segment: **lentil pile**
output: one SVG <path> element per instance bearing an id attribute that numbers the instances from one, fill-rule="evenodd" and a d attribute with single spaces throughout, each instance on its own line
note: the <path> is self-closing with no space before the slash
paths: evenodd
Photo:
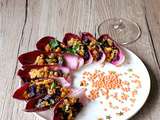
<path id="1" fill-rule="evenodd" d="M 88 72 L 84 72 L 83 77 L 85 79 L 87 78 L 91 83 L 91 87 L 94 88 L 90 91 L 90 95 L 88 95 L 88 98 L 91 100 L 95 100 L 98 96 L 99 98 L 99 92 L 97 91 L 100 91 L 102 95 L 106 95 L 104 96 L 108 97 L 109 91 L 111 89 L 122 88 L 122 81 L 123 80 L 119 79 L 119 74 L 117 74 L 113 72 L 109 71 L 109 74 L 104 74 L 106 73 L 99 71 L 101 70 L 97 70 L 93 73 Z M 82 87 L 83 85 L 86 86 L 86 80 L 82 80 Z"/>
<path id="2" fill-rule="evenodd" d="M 99 98 L 105 98 L 105 100 L 100 100 L 99 103 L 104 106 L 105 106 L 104 111 L 108 112 L 108 114 L 110 110 L 114 110 L 117 117 L 118 116 L 122 116 L 126 113 L 134 106 L 136 101 L 136 97 L 138 94 L 138 89 L 142 88 L 141 87 L 141 83 L 140 78 L 132 69 L 128 69 L 127 71 L 123 73 L 119 73 L 115 71 L 112 71 L 104 72 L 98 69 L 93 72 L 85 71 L 82 74 L 82 79 L 80 83 L 80 85 L 81 87 L 86 89 L 86 96 L 92 101 L 98 101 Z M 125 78 L 127 79 L 123 79 L 123 76 L 127 77 Z M 129 105 L 124 104 L 127 102 Z"/>

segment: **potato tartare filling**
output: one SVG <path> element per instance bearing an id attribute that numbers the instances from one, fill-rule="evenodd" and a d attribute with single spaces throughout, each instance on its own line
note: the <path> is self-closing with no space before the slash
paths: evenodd
<path id="1" fill-rule="evenodd" d="M 90 56 L 89 55 L 88 48 L 82 44 L 82 42 L 80 40 L 71 38 L 71 39 L 67 41 L 68 46 L 69 48 L 67 50 L 68 52 L 73 54 L 78 55 L 84 58 L 85 61 L 89 59 Z"/>
<path id="2" fill-rule="evenodd" d="M 50 41 L 45 47 L 45 51 L 48 52 L 59 52 L 57 53 L 63 52 L 64 48 L 65 50 L 65 45 L 56 39 L 54 39 Z"/>
<path id="3" fill-rule="evenodd" d="M 34 63 L 34 64 L 39 65 L 58 65 L 56 64 L 63 65 L 64 64 L 64 60 L 62 55 L 58 55 L 51 53 L 50 55 L 46 55 L 46 56 L 43 54 L 42 54 L 38 56 L 37 57 Z"/>
<path id="4" fill-rule="evenodd" d="M 100 45 L 104 52 L 106 56 L 106 61 L 109 62 L 113 61 L 115 59 L 119 59 L 117 58 L 119 50 L 118 49 L 115 45 L 113 41 L 114 40 L 112 40 L 109 38 L 106 39 L 104 39 L 98 40 L 98 44 Z"/>
<path id="5" fill-rule="evenodd" d="M 83 107 L 82 103 L 80 103 L 79 98 L 71 97 L 67 97 L 63 100 L 65 101 L 59 105 L 57 109 L 57 113 L 61 120 L 74 120 L 74 119 L 79 112 L 80 112 Z"/>
<path id="6" fill-rule="evenodd" d="M 88 46 L 88 47 L 92 54 L 94 60 L 98 61 L 99 60 L 100 60 L 103 54 L 101 50 L 100 52 L 100 47 L 98 45 L 96 40 L 92 40 Z"/>
<path id="7" fill-rule="evenodd" d="M 51 89 L 53 92 L 54 90 L 53 83 L 54 85 L 54 86 L 59 87 L 61 87 L 60 83 L 55 80 L 51 79 L 46 79 L 42 80 L 31 80 L 31 82 L 28 88 L 23 94 L 24 98 L 28 99 L 34 97 L 38 95 L 42 95 L 51 93 Z"/>
<path id="8" fill-rule="evenodd" d="M 86 47 L 87 45 L 87 47 L 91 53 L 93 57 L 93 60 L 97 61 L 100 60 L 103 54 L 100 50 L 100 48 L 97 43 L 96 39 L 90 38 L 91 39 L 85 38 L 83 41 L 83 43 Z"/>
<path id="9" fill-rule="evenodd" d="M 29 72 L 29 76 L 30 74 L 31 79 L 40 78 L 48 78 L 61 77 L 65 77 L 66 76 L 65 72 L 64 74 L 62 70 L 49 70 L 49 69 L 46 65 L 45 67 L 38 69 L 31 69 Z"/>
<path id="10" fill-rule="evenodd" d="M 37 104 L 36 105 L 37 109 L 38 108 L 50 107 L 57 103 L 60 99 L 64 98 L 66 95 L 70 93 L 70 88 L 61 87 L 57 86 L 53 86 L 55 87 L 51 89 L 50 90 L 49 94 L 42 98 L 38 100 Z"/>

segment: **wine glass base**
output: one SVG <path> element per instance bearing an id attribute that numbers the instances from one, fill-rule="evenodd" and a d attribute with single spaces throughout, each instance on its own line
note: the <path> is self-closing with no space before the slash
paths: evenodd
<path id="1" fill-rule="evenodd" d="M 137 41 L 141 34 L 141 32 L 140 28 L 137 23 L 134 22 L 130 20 L 122 18 L 109 18 L 111 19 L 104 20 L 98 27 L 98 34 L 100 35 L 105 34 L 109 34 L 113 39 L 114 40 L 121 44 L 126 45 L 124 44 L 129 44 L 134 42 Z"/>

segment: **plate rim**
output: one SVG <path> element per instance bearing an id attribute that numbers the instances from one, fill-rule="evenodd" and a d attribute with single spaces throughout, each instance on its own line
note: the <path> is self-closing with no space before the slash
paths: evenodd
<path id="1" fill-rule="evenodd" d="M 146 95 L 147 95 L 145 99 L 142 100 L 144 100 L 143 104 L 140 104 L 142 105 L 138 108 L 140 109 L 138 109 L 133 113 L 134 114 L 130 116 L 125 120 L 132 118 L 134 116 L 140 111 L 147 101 L 148 98 L 150 94 L 151 86 L 151 78 L 148 70 L 146 66 L 142 60 L 141 60 L 139 56 L 134 53 L 134 52 L 127 48 L 123 46 L 122 45 L 122 49 L 133 54 L 134 54 L 134 56 L 138 58 L 139 61 L 140 59 L 141 63 L 145 69 L 146 74 L 147 72 L 148 81 L 149 83 L 148 84 L 149 86 L 147 87 L 149 87 Z"/>
<path id="2" fill-rule="evenodd" d="M 151 78 L 148 70 L 146 66 L 142 60 L 141 60 L 139 56 L 137 56 L 134 52 L 127 48 L 123 46 L 121 46 L 121 48 L 125 53 L 126 51 L 132 54 L 136 57 L 137 57 L 137 58 L 141 63 L 145 69 L 145 71 L 147 74 L 149 84 L 147 85 L 149 85 L 148 88 L 149 86 L 146 96 L 147 94 L 146 98 L 142 99 L 144 100 L 143 104 L 141 104 L 139 108 L 131 115 L 127 118 L 126 119 L 126 120 L 131 118 L 139 112 L 145 104 L 149 96 L 151 88 Z M 33 115 L 42 120 L 47 120 L 47 119 L 40 115 L 36 112 L 32 112 Z M 20 81 L 19 84 L 20 82 L 19 86 L 21 86 L 22 83 Z"/>

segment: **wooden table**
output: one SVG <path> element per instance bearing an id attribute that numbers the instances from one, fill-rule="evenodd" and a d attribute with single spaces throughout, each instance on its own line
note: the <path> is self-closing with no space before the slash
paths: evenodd
<path id="1" fill-rule="evenodd" d="M 143 107 L 131 120 L 160 120 L 160 56 L 159 52 L 160 44 L 160 16 L 159 12 L 160 8 L 160 0 L 0 0 L 0 82 L 1 80 L 0 89 L 0 120 L 39 120 L 31 113 L 23 112 L 24 104 L 23 102 L 18 102 L 12 98 L 12 94 L 18 86 L 19 82 L 19 78 L 16 74 L 17 70 L 20 66 L 16 58 L 22 53 L 33 50 L 35 49 L 35 45 L 37 40 L 42 37 L 46 35 L 51 35 L 55 36 L 59 39 L 61 39 L 65 32 L 71 32 L 78 33 L 79 30 L 84 31 L 89 31 L 94 33 L 96 25 L 108 18 L 114 17 L 118 17 L 127 18 L 137 22 L 140 26 L 142 33 L 141 38 L 136 42 L 132 44 L 126 46 L 140 57 L 144 62 L 148 69 L 150 73 L 151 79 L 151 90 L 150 95 L 146 103 Z"/>

